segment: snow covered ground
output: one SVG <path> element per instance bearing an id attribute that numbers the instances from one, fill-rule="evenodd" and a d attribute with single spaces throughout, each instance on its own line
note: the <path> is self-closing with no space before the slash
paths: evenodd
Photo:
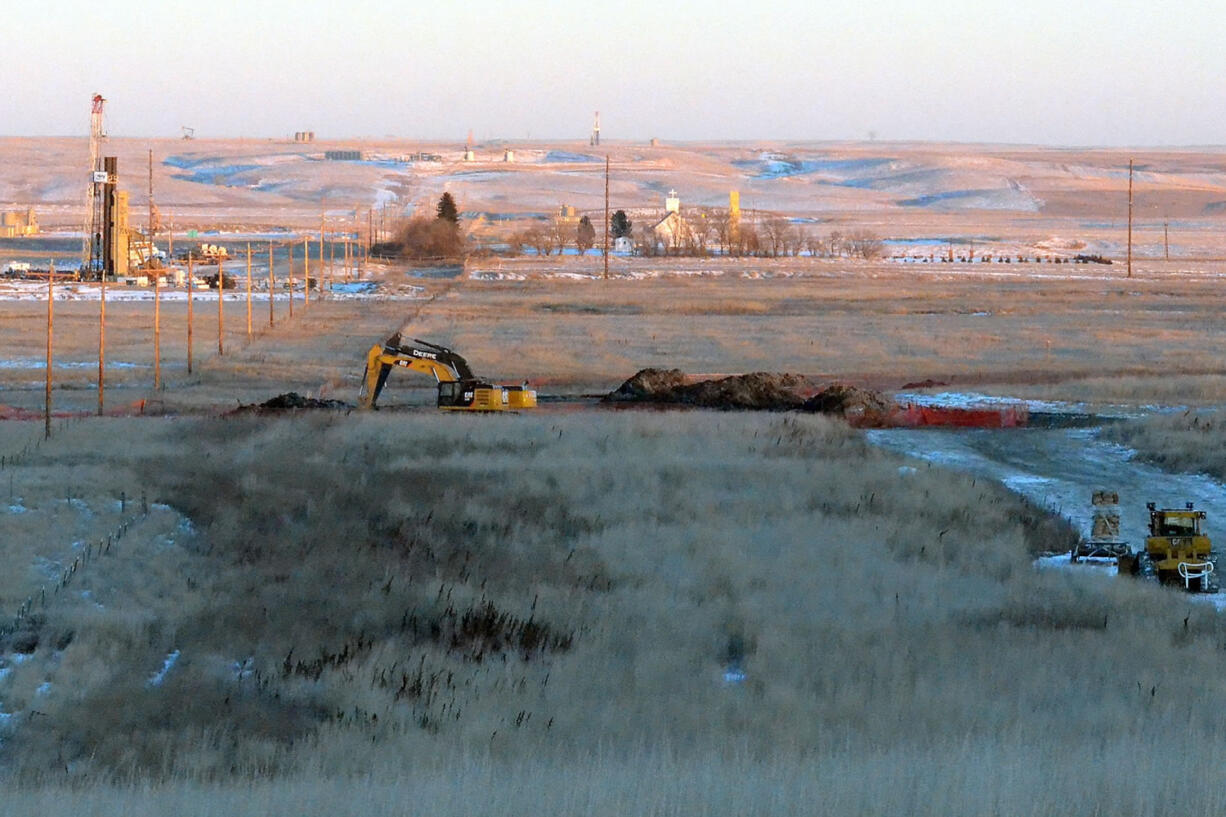
<path id="1" fill-rule="evenodd" d="M 903 391 L 895 394 L 897 402 L 944 408 L 976 408 L 989 407 L 1024 406 L 1030 411 L 1057 412 L 1073 412 L 1082 413 L 1089 410 L 1085 404 L 1030 399 L 1024 400 L 1011 397 L 984 394 L 976 392 L 946 391 L 930 393 Z"/>
<path id="2" fill-rule="evenodd" d="M 894 398 L 900 403 L 911 403 L 924 406 L 967 409 L 1021 406 L 1033 413 L 1068 414 L 1092 414 L 1102 417 L 1127 419 L 1158 413 L 1167 414 L 1185 411 L 1188 406 L 1178 405 L 1171 406 L 1107 404 L 1035 399 L 1022 399 L 1009 396 L 993 395 L 970 391 L 940 391 L 929 393 L 914 391 L 895 392 Z"/>
<path id="3" fill-rule="evenodd" d="M 53 497 L 32 488 L 27 494 L 13 497 L 0 506 L 0 524 L 14 536 L 9 548 L 9 569 L 1 579 L 0 615 L 7 624 L 24 599 L 34 599 L 37 611 L 41 591 L 45 591 L 48 606 L 83 602 L 95 608 L 132 604 L 121 585 L 108 580 L 97 585 L 96 575 L 122 569 L 127 559 L 143 564 L 172 552 L 175 542 L 195 535 L 189 519 L 167 504 L 151 503 L 148 517 L 134 527 L 105 555 L 95 549 L 91 558 L 82 558 L 86 548 L 113 533 L 122 521 L 134 519 L 141 509 L 134 497 L 124 503 L 110 496 L 78 497 Z M 41 700 L 66 688 L 54 682 L 63 651 L 42 643 L 32 652 L 0 652 L 0 743 Z M 167 655 L 161 667 L 147 677 L 147 686 L 158 686 L 173 669 L 180 656 L 176 650 Z M 56 585 L 76 560 L 80 560 L 69 584 L 56 591 Z"/>
<path id="4" fill-rule="evenodd" d="M 510 269 L 475 269 L 469 272 L 469 278 L 476 280 L 493 281 L 522 281 L 531 278 L 544 278 L 553 280 L 593 281 L 603 279 L 603 271 L 593 268 L 572 270 L 560 267 L 534 269 L 529 267 L 516 266 Z M 609 274 L 610 279 L 629 280 L 641 280 L 671 277 L 693 278 L 712 277 L 723 277 L 729 274 L 728 270 L 719 269 L 658 267 L 654 268 L 633 268 L 619 265 L 610 269 Z M 749 272 L 743 277 L 754 277 Z"/>
<path id="5" fill-rule="evenodd" d="M 339 299 L 356 300 L 373 298 L 410 299 L 421 297 L 422 287 L 383 287 L 376 281 L 360 281 L 347 283 L 337 282 L 333 284 L 332 291 L 327 297 Z M 34 281 L 0 279 L 0 301 L 46 301 L 47 284 Z M 56 301 L 98 301 L 101 296 L 101 287 L 95 283 L 65 283 L 55 285 L 54 296 Z M 108 302 L 152 302 L 156 292 L 150 287 L 140 287 L 112 284 L 107 286 L 106 297 Z M 163 287 L 159 293 L 163 302 L 184 302 L 189 296 L 186 289 Z M 247 295 L 242 279 L 235 290 L 226 290 L 223 297 L 226 302 L 245 302 Z M 198 302 L 217 301 L 217 290 L 196 290 L 191 297 Z M 265 289 L 253 289 L 251 297 L 253 301 L 267 302 L 270 296 L 265 282 L 256 275 L 256 279 Z M 280 289 L 271 296 L 277 302 L 288 301 L 290 294 Z M 300 286 L 293 295 L 296 301 L 303 300 L 303 292 Z"/>
<path id="6" fill-rule="evenodd" d="M 41 358 L 0 358 L 0 370 L 42 370 L 45 366 L 45 360 Z M 97 369 L 97 360 L 83 361 L 61 361 L 55 360 L 52 368 L 61 369 Z M 106 360 L 107 368 L 130 369 L 145 369 L 150 368 L 150 364 L 130 362 L 119 360 Z"/>

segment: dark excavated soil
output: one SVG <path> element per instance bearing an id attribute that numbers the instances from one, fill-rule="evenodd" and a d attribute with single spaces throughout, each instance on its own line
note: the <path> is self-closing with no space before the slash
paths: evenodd
<path id="1" fill-rule="evenodd" d="M 631 402 L 688 405 L 707 408 L 765 410 L 783 410 L 800 408 L 804 401 L 796 390 L 804 381 L 797 375 L 760 372 L 689 383 L 684 373 L 676 369 L 666 370 L 649 368 L 640 371 L 604 398 L 604 402 Z"/>
<path id="2" fill-rule="evenodd" d="M 881 425 L 898 408 L 894 401 L 874 391 L 837 383 L 829 385 L 806 399 L 801 392 L 809 383 L 803 376 L 787 373 L 759 372 L 692 382 L 679 369 L 642 369 L 603 398 L 603 402 L 680 405 L 729 410 L 805 411 L 843 416 L 860 424 Z"/>
<path id="3" fill-rule="evenodd" d="M 290 392 L 276 396 L 258 404 L 244 404 L 229 414 L 248 414 L 265 415 L 304 410 L 346 410 L 353 409 L 352 405 L 340 400 L 320 399 L 307 397 L 294 392 Z"/>

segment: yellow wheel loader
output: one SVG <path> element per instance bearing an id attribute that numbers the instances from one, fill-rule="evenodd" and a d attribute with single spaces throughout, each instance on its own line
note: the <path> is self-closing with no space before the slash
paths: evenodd
<path id="1" fill-rule="evenodd" d="M 464 358 L 453 350 L 417 339 L 406 344 L 397 332 L 383 344 L 372 346 L 368 353 L 359 403 L 360 408 L 373 409 L 393 367 L 401 367 L 433 375 L 438 383 L 437 405 L 440 409 L 481 412 L 515 410 L 535 408 L 537 404 L 536 392 L 524 386 L 500 385 L 491 384 L 475 376 Z"/>
<path id="2" fill-rule="evenodd" d="M 1207 513 L 1194 509 L 1193 503 L 1187 503 L 1184 509 L 1164 509 L 1151 502 L 1146 504 L 1149 514 L 1149 534 L 1146 539 L 1144 550 L 1119 559 L 1119 571 L 1122 576 L 1128 574 L 1154 577 L 1161 583 L 1179 587 L 1190 592 L 1216 593 L 1220 589 L 1215 574 L 1216 558 L 1209 538 L 1202 526 Z"/>

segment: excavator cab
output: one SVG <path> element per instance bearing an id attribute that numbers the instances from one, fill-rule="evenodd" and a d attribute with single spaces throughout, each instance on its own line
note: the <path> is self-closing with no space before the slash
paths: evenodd
<path id="1" fill-rule="evenodd" d="M 457 381 L 447 381 L 437 383 L 438 391 L 437 405 L 442 408 L 466 405 L 464 384 Z M 473 396 L 472 390 L 468 390 L 467 398 L 470 403 Z"/>

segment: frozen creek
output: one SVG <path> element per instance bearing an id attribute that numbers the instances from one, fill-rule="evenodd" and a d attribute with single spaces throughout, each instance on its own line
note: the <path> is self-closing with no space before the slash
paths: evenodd
<path id="1" fill-rule="evenodd" d="M 1084 533 L 1088 533 L 1092 511 L 1090 497 L 1095 489 L 1115 490 L 1120 495 L 1121 537 L 1135 547 L 1143 541 L 1148 523 L 1147 501 L 1166 507 L 1182 507 L 1188 501 L 1207 513 L 1207 529 L 1212 538 L 1226 537 L 1226 485 L 1206 475 L 1170 473 L 1137 459 L 1133 450 L 1099 438 L 1099 428 L 1065 429 L 957 430 L 874 430 L 867 432 L 869 440 L 880 447 L 938 465 L 1000 482 L 1034 502 L 1068 518 Z"/>

